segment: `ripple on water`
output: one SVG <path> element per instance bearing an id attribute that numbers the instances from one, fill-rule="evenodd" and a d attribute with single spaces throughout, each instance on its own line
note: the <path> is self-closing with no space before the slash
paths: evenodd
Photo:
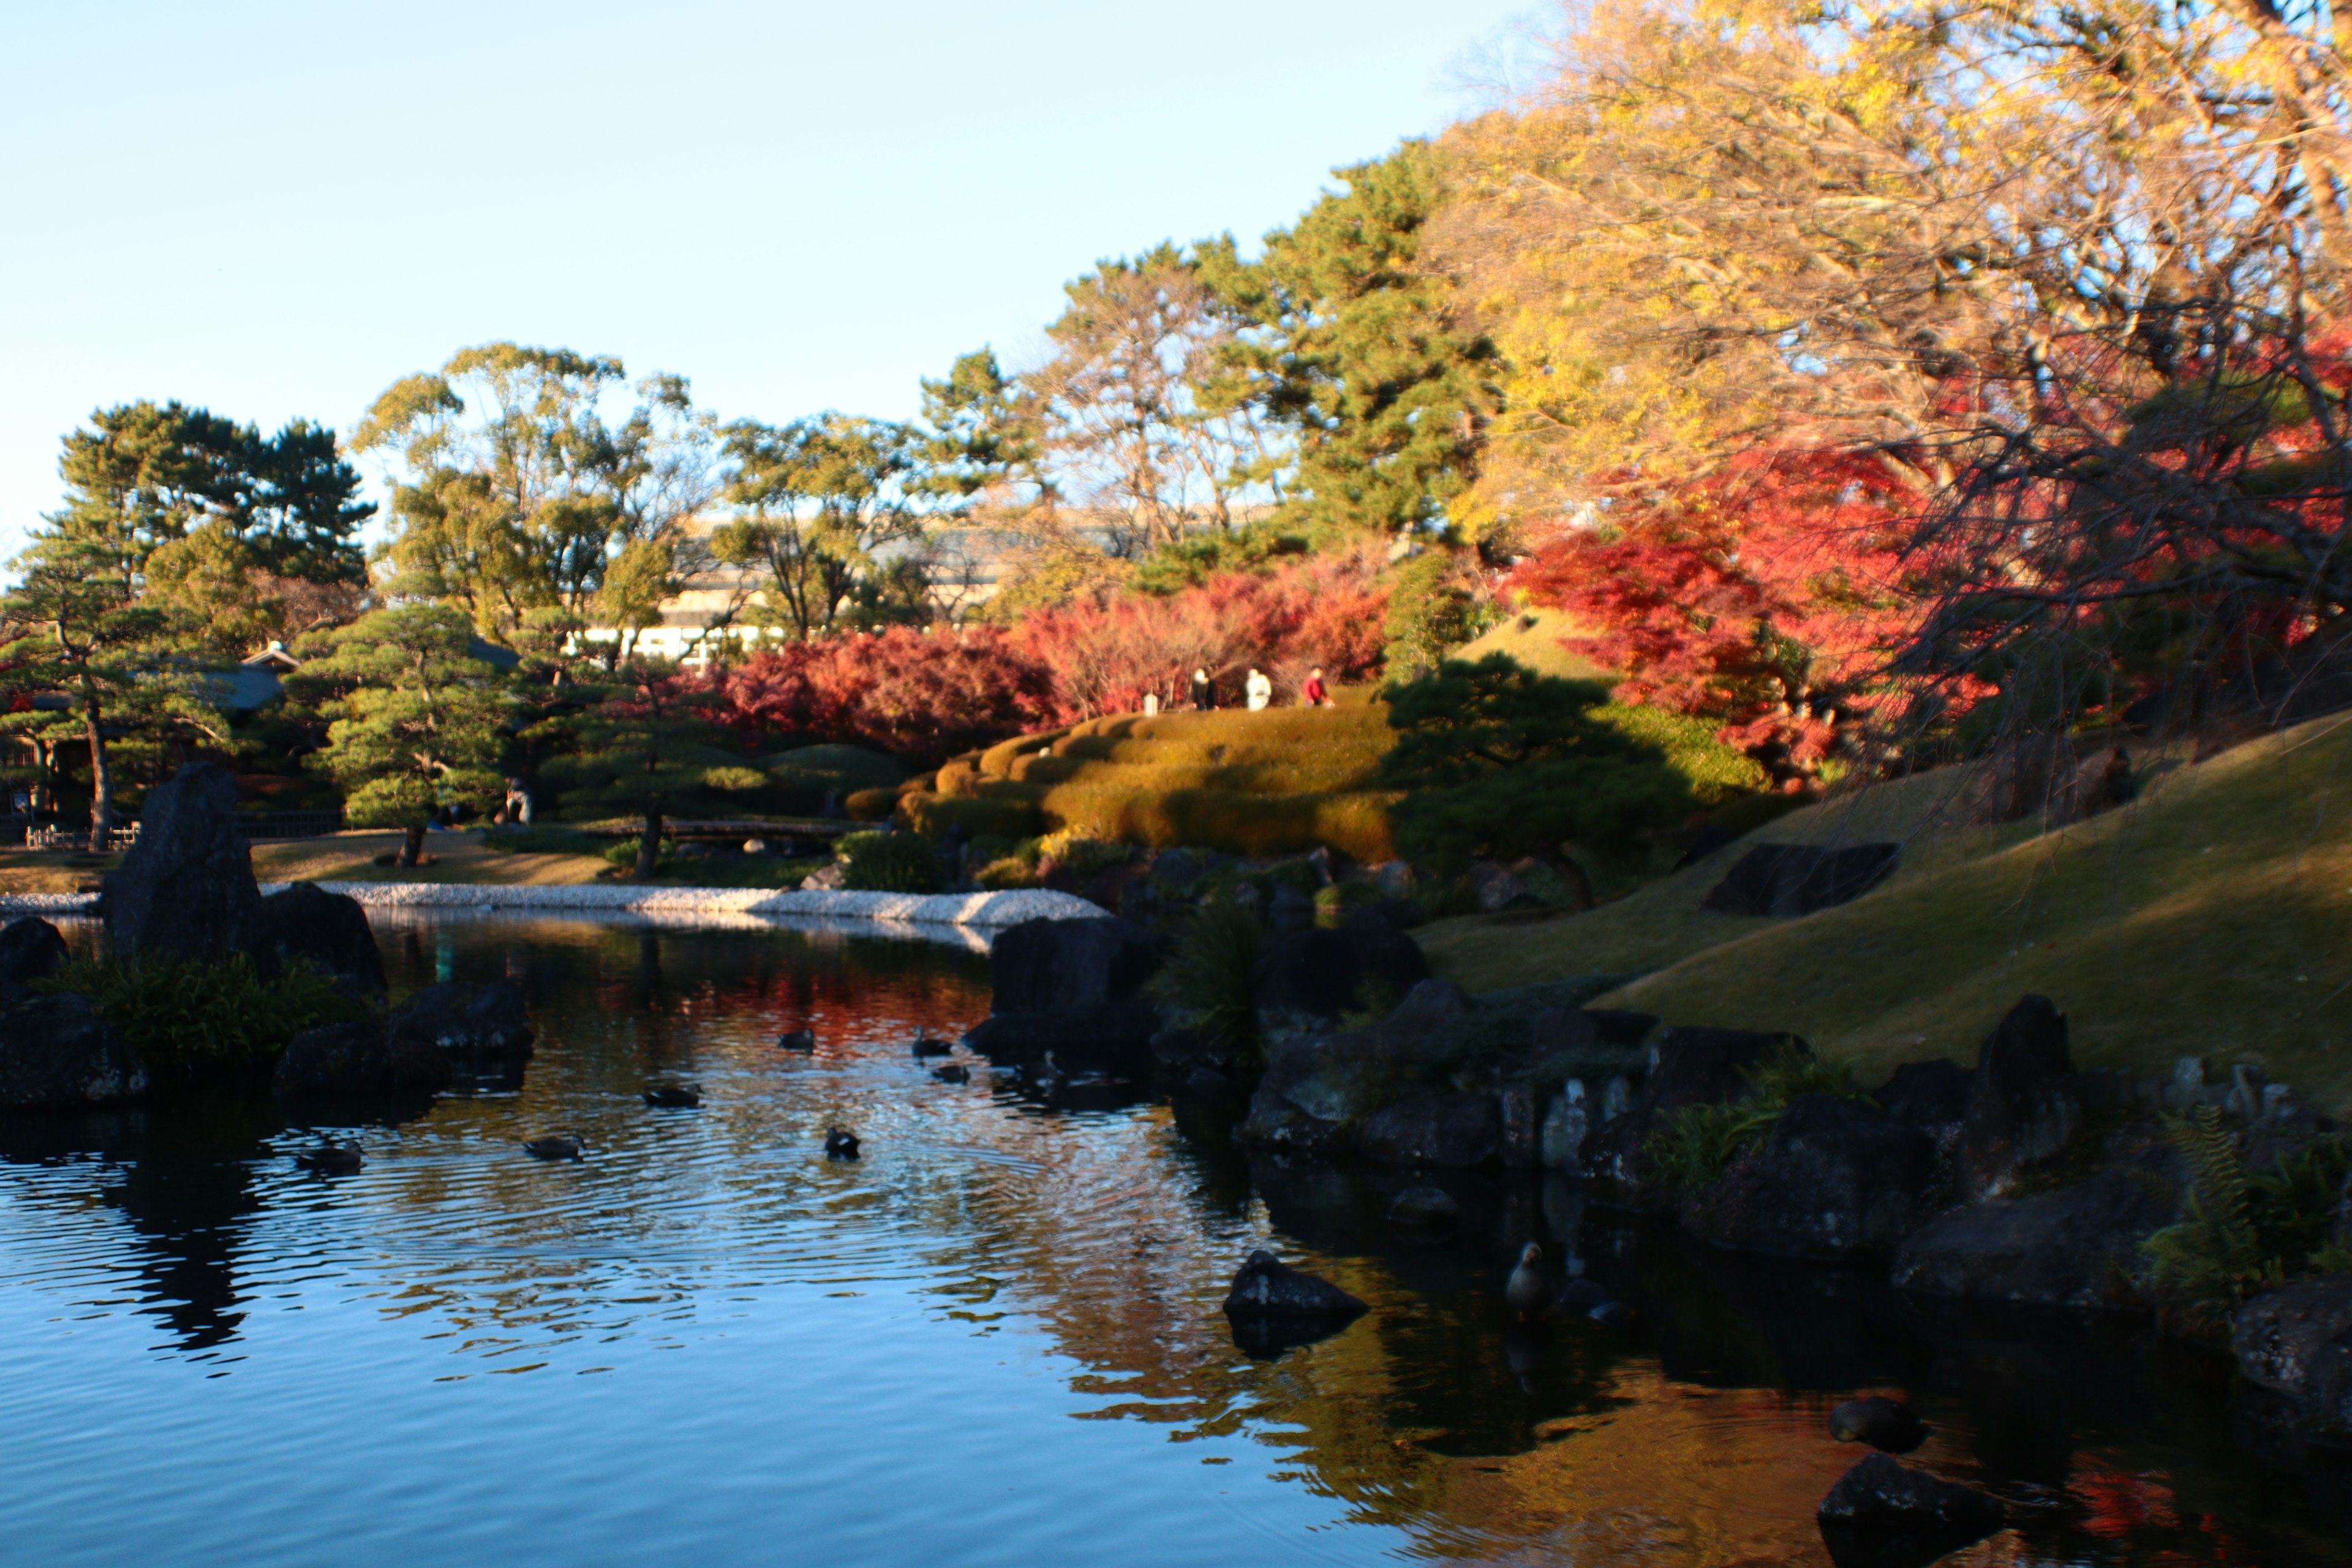
<path id="1" fill-rule="evenodd" d="M 542 1041 L 519 1093 L 451 1099 L 400 1125 L 282 1126 L 265 1107 L 0 1131 L 0 1519 L 46 1563 L 772 1562 L 781 1556 L 868 1563 L 1375 1562 L 1402 1556 L 1491 1563 L 1706 1563 L 1819 1561 L 1811 1507 L 1854 1453 L 1826 1440 L 1822 1417 L 1837 1385 L 1929 1375 L 1933 1356 L 1814 1365 L 1851 1303 L 1832 1291 L 1785 1343 L 1752 1306 L 1803 1289 L 1707 1273 L 1723 1264 L 1590 1251 L 1644 1312 L 1633 1335 L 1573 1323 L 1526 1333 L 1502 1324 L 1496 1296 L 1516 1246 L 1551 1209 L 1508 1184 L 1465 1177 L 1465 1222 L 1452 1243 L 1400 1242 L 1370 1178 L 1259 1166 L 1180 1136 L 1167 1110 L 1133 1100 L 1069 1114 L 991 1083 L 939 1084 L 908 1046 L 918 1027 L 951 1037 L 987 1009 L 984 963 L 963 952 L 778 932 L 667 933 L 550 922 L 417 921 L 385 931 L 396 984 L 505 973 L 528 990 Z M 2252 1540 L 2265 1561 L 2347 1562 L 2332 1535 L 2218 1458 L 2195 1461 L 2253 1499 L 2219 1522 L 2173 1499 L 2179 1437 L 2097 1410 L 2067 1426 L 2104 1445 L 2068 1480 L 2063 1440 L 2050 1529 L 1996 1550 L 2050 1561 L 2122 1562 Z M 1373 1304 L 1370 1317 L 1334 1339 L 1264 1363 L 1238 1352 L 1216 1306 L 1238 1257 L 1262 1242 L 1330 1275 Z M 1941 1430 L 1921 1460 L 1969 1474 L 2004 1415 L 1922 1384 Z M 290 1156 L 324 1131 L 362 1140 L 368 1163 L 350 1177 L 299 1172 Z M 531 1160 L 521 1140 L 561 1129 L 583 1140 L 580 1163 Z M 653 1110 L 638 1097 L 649 1081 L 698 1084 L 699 1110 Z M 865 1158 L 828 1161 L 822 1138 L 836 1123 L 860 1132 Z M 782 1052 L 776 1036 L 806 1026 L 818 1050 Z"/>

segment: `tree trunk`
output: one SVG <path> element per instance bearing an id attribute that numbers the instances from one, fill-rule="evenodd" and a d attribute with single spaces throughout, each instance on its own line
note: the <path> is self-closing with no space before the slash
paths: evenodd
<path id="1" fill-rule="evenodd" d="M 637 881 L 650 881 L 656 874 L 659 851 L 660 836 L 663 825 L 663 816 L 658 810 L 647 810 L 645 815 L 635 872 Z"/>
<path id="2" fill-rule="evenodd" d="M 403 867 L 415 867 L 420 864 L 427 828 L 425 825 L 415 824 L 405 828 L 403 847 L 397 858 L 397 864 Z"/>
<path id="3" fill-rule="evenodd" d="M 100 710 L 95 695 L 86 692 L 84 708 L 88 742 L 90 752 L 93 791 L 89 847 L 93 854 L 106 853 L 115 821 L 108 753 L 100 721 Z"/>

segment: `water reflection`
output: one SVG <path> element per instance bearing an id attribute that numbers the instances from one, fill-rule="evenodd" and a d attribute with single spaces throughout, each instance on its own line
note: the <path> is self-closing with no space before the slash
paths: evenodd
<path id="1" fill-rule="evenodd" d="M 1922 1308 L 1866 1273 L 1741 1260 L 1590 1216 L 1572 1184 L 1478 1173 L 1407 1176 L 1247 1158 L 1217 1136 L 1224 1119 L 1115 1084 L 1040 1099 L 976 1063 L 970 1084 L 941 1084 L 908 1047 L 919 1027 L 950 1036 L 986 1011 L 985 962 L 963 951 L 805 933 L 431 917 L 385 928 L 394 989 L 499 975 L 525 987 L 541 1040 L 519 1090 L 446 1098 L 417 1117 L 290 1126 L 268 1101 L 0 1125 L 0 1455 L 19 1480 L 0 1518 L 96 1563 L 143 1551 L 191 1562 L 217 1521 L 224 1561 L 389 1560 L 466 1540 L 468 1557 L 768 1561 L 777 1536 L 856 1562 L 1322 1560 L 1727 1563 L 1825 1561 L 1811 1510 L 1855 1454 L 1825 1436 L 1828 1406 L 1865 1387 L 1907 1394 L 1936 1426 L 1918 1460 L 1999 1489 L 2024 1521 L 1966 1561 L 2346 1563 L 2337 1486 L 2324 1456 L 2287 1455 L 2303 1477 L 2263 1464 L 2221 1364 L 2115 1325 Z M 1373 1309 L 1337 1336 L 1266 1357 L 1236 1346 L 1217 1304 L 1234 1264 L 1261 1243 L 1333 1279 Z M 1631 1327 L 1507 1321 L 1501 1281 L 1528 1239 L 1633 1307 Z M 360 1138 L 370 1162 L 349 1178 L 295 1172 L 289 1156 L 324 1130 Z M 1456 1200 L 1457 1221 L 1433 1232 L 1387 1218 L 1398 1191 L 1435 1180 Z M 142 1506 L 74 1510 L 76 1476 L 124 1477 Z M 529 1160 L 520 1141 L 562 1129 L 587 1145 L 578 1164 Z M 698 1084 L 699 1110 L 650 1111 L 638 1095 L 654 1079 Z M 866 1158 L 828 1163 L 821 1138 L 835 1122 L 860 1131 Z M 777 1050 L 778 1035 L 806 1026 L 814 1053 Z M 509 1420 L 562 1438 L 517 1449 Z"/>

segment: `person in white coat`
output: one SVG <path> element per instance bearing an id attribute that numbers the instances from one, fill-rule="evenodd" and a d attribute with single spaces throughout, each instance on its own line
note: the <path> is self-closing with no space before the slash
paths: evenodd
<path id="1" fill-rule="evenodd" d="M 1247 709 L 1252 711 L 1264 710 L 1269 706 L 1273 693 L 1273 686 L 1269 678 L 1254 666 L 1250 670 L 1244 687 Z"/>

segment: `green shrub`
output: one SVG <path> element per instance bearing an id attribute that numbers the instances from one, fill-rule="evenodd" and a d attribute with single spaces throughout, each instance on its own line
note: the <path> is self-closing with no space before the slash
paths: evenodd
<path id="1" fill-rule="evenodd" d="M 2186 1220 L 2155 1232 L 2143 1245 L 2157 1283 L 2180 1293 L 2186 1326 L 2216 1334 L 2226 1329 L 2229 1312 L 2245 1298 L 2308 1272 L 2339 1270 L 2352 1266 L 2352 1254 L 2328 1236 L 2347 1176 L 2352 1174 L 2352 1145 L 2341 1137 L 2321 1139 L 2256 1173 L 2246 1169 L 2241 1135 L 2214 1107 L 2201 1105 L 2185 1115 L 2166 1118 L 2167 1134 L 2189 1164 L 2193 1181 Z"/>
<path id="2" fill-rule="evenodd" d="M 1182 1026 L 1199 1031 L 1219 1049 L 1245 1066 L 1261 1066 L 1263 1046 L 1251 997 L 1250 974 L 1259 956 L 1265 931 L 1255 910 L 1228 901 L 1213 901 L 1197 908 L 1184 921 L 1167 961 L 1147 986 L 1150 994 L 1169 1006 Z"/>
<path id="3" fill-rule="evenodd" d="M 1398 842 L 1412 855 L 1457 863 L 1475 855 L 1513 859 L 1524 854 L 1549 855 L 1570 844 L 1599 855 L 1625 856 L 1643 837 L 1680 822 L 1697 805 L 1717 758 L 1692 751 L 1689 735 L 1662 716 L 1640 716 L 1610 705 L 1604 685 L 1538 675 L 1502 653 L 1468 664 L 1449 661 L 1434 675 L 1389 689 L 1395 745 L 1381 764 L 1381 783 L 1410 792 L 1392 810 Z"/>
<path id="4" fill-rule="evenodd" d="M 843 809 L 852 820 L 868 822 L 887 821 L 897 810 L 898 795 L 896 787 L 858 789 L 850 793 L 843 801 Z"/>
<path id="5" fill-rule="evenodd" d="M 1853 1081 L 1851 1063 L 1822 1061 L 1791 1038 L 1748 1073 L 1750 1088 L 1732 1103 L 1697 1103 L 1670 1113 L 1643 1147 L 1656 1178 L 1680 1195 L 1694 1195 L 1714 1184 L 1735 1159 L 1767 1131 L 1790 1101 L 1805 1094 L 1830 1094 L 1857 1100 L 1869 1098 Z"/>
<path id="6" fill-rule="evenodd" d="M 944 837 L 950 827 L 960 823 L 975 844 L 984 838 L 1013 840 L 1036 836 L 1042 826 L 1036 807 L 1028 801 L 991 795 L 948 795 L 925 793 L 900 795 L 898 803 L 914 831 L 935 841 Z"/>
<path id="7" fill-rule="evenodd" d="M 1137 851 L 1129 844 L 1098 840 L 1065 831 L 1045 836 L 1037 844 L 1037 858 L 1041 870 L 1049 865 L 1053 871 L 1085 882 L 1108 868 L 1129 864 Z"/>
<path id="8" fill-rule="evenodd" d="M 863 832 L 846 835 L 839 840 L 837 847 L 843 870 L 843 887 L 847 889 L 909 893 L 935 893 L 940 890 L 941 869 L 937 850 L 922 837 L 908 833 Z"/>
<path id="9" fill-rule="evenodd" d="M 76 959 L 53 976 L 32 983 L 35 991 L 82 993 L 100 1017 L 117 1029 L 160 1081 L 186 1085 L 253 1074 L 265 1068 L 292 1037 L 306 1029 L 362 1016 L 364 1005 L 337 990 L 331 978 L 302 963 L 275 980 L 263 980 L 245 954 L 234 954 L 221 962 L 100 959 Z"/>

